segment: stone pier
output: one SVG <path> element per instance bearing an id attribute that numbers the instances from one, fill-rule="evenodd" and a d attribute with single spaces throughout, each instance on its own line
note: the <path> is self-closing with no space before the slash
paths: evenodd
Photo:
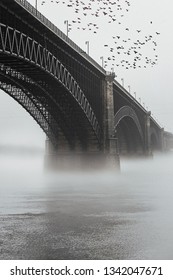
<path id="1" fill-rule="evenodd" d="M 144 146 L 145 144 L 144 150 L 144 154 L 147 156 L 152 156 L 151 142 L 150 131 L 150 121 L 151 113 L 152 112 L 148 111 L 145 117 L 145 139 Z"/>
<path id="2" fill-rule="evenodd" d="M 113 81 L 115 77 L 115 73 L 108 73 L 105 78 L 102 82 L 102 97 L 103 115 L 102 134 L 103 132 L 102 142 L 100 148 L 97 144 L 93 143 L 92 137 L 89 138 L 87 148 L 85 151 L 81 149 L 80 144 L 76 143 L 76 147 L 73 151 L 69 149 L 68 144 L 66 143 L 64 138 L 60 137 L 57 142 L 57 148 L 54 148 L 49 139 L 46 139 L 45 165 L 45 167 L 58 169 L 69 168 L 75 169 L 80 168 L 85 169 L 110 168 L 115 170 L 119 170 L 120 162 L 119 164 L 118 143 L 116 136 L 116 133 L 114 129 L 114 114 L 113 85 Z"/>
<path id="3" fill-rule="evenodd" d="M 113 82 L 115 77 L 115 73 L 107 73 L 105 80 L 103 83 L 103 110 L 104 114 L 103 123 L 103 152 L 106 158 L 107 166 L 111 168 L 119 169 L 120 163 L 119 159 L 118 146 L 118 139 L 116 138 L 116 134 L 114 120 L 115 113 L 114 110 L 114 105 L 113 86 Z"/>

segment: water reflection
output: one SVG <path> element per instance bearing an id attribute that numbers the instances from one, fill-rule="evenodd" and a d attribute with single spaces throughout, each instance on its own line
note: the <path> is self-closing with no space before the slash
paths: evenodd
<path id="1" fill-rule="evenodd" d="M 98 171 L 94 173 L 72 173 L 43 174 L 43 155 L 19 157 L 15 156 L 11 157 L 3 155 L 0 160 L 0 259 L 173 259 L 173 222 L 172 218 L 173 178 L 172 171 L 173 155 L 157 155 L 152 159 L 143 161 L 139 160 L 123 160 L 121 164 L 121 171 L 120 175 L 107 171 Z"/>

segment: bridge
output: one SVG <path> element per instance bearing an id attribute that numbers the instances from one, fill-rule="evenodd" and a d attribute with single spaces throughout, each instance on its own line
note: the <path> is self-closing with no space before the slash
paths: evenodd
<path id="1" fill-rule="evenodd" d="M 151 155 L 154 150 L 164 150 L 172 147 L 173 137 L 171 133 L 165 132 L 147 110 L 115 80 L 115 73 L 107 72 L 95 61 L 45 17 L 29 3 L 25 0 L 0 0 L 0 88 L 18 102 L 34 119 L 47 135 L 46 145 L 47 157 L 55 159 L 70 154 L 92 156 L 102 156 L 112 162 L 118 162 L 121 155 Z"/>

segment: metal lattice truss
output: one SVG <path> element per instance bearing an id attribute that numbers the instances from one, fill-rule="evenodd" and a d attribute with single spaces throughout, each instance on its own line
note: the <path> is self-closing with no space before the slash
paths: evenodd
<path id="1" fill-rule="evenodd" d="M 73 135 L 71 130 L 70 133 L 71 138 L 68 137 L 69 130 L 62 121 L 63 117 L 59 120 L 60 111 L 57 115 L 57 108 L 61 111 L 61 115 L 66 113 L 62 111 L 61 105 L 60 107 L 59 104 L 56 104 L 56 100 L 54 100 L 51 94 L 49 99 L 51 99 L 52 103 L 48 102 L 48 97 L 49 93 L 42 87 L 30 78 L 17 71 L 12 69 L 8 66 L 4 66 L 3 64 L 0 64 L 0 87 L 21 105 L 22 105 L 36 121 L 44 131 L 55 147 L 57 146 L 57 142 L 60 133 L 65 135 L 63 136 L 70 140 L 69 144 L 72 148 L 74 146 L 73 139 Z M 40 97 L 40 101 L 38 96 L 34 95 L 33 92 L 38 92 L 39 89 L 41 92 Z M 53 114 L 53 108 L 56 113 L 56 114 Z M 16 89 L 16 94 L 14 93 Z"/>
<path id="2" fill-rule="evenodd" d="M 142 140 L 143 138 L 144 140 L 143 135 L 143 134 L 141 126 L 138 118 L 136 113 L 135 112 L 131 107 L 127 106 L 122 106 L 124 107 L 121 107 L 115 115 L 114 118 L 114 128 L 116 131 L 116 128 L 121 120 L 125 117 L 129 117 L 132 118 L 137 127 L 138 130 Z"/>
<path id="3" fill-rule="evenodd" d="M 53 126 L 54 122 L 54 120 L 50 119 L 50 116 L 47 111 L 38 101 L 33 99 L 31 94 L 24 89 L 21 85 L 22 84 L 18 84 L 16 80 L 14 80 L 9 75 L 8 79 L 1 70 L 0 72 L 0 89 L 1 89 L 7 93 L 21 105 L 34 119 L 40 126 L 47 135 L 55 145 L 57 140 L 56 137 L 55 131 Z M 2 71 L 2 65 L 0 68 Z M 58 132 L 57 130 L 57 134 L 58 136 Z"/>
<path id="4" fill-rule="evenodd" d="M 0 89 L 1 89 L 7 93 L 17 101 L 25 110 L 29 112 L 30 115 L 37 121 L 38 119 L 41 120 L 41 126 L 39 121 L 39 123 L 38 123 L 45 132 L 49 131 L 48 130 L 49 124 L 45 122 L 45 119 L 42 114 L 38 109 L 28 97 L 29 96 L 25 95 L 23 91 L 15 86 L 13 86 L 10 84 L 5 83 L 0 81 Z"/>
<path id="5" fill-rule="evenodd" d="M 33 39 L 29 37 L 21 32 L 15 29 L 0 23 L 0 53 L 5 55 L 23 60 L 31 65 L 33 65 L 48 74 L 61 84 L 74 99 L 83 112 L 89 122 L 92 129 L 97 137 L 98 141 L 100 141 L 100 127 L 97 120 L 95 115 L 86 97 L 81 89 L 75 80 L 69 72 L 65 67 L 52 53 L 37 42 Z M 6 91 L 9 91 L 5 85 L 4 84 L 1 86 L 6 87 Z M 21 95 L 22 90 L 17 89 L 19 93 L 19 90 Z M 13 89 L 10 90 L 14 93 Z M 38 106 L 41 107 L 41 104 Z"/>

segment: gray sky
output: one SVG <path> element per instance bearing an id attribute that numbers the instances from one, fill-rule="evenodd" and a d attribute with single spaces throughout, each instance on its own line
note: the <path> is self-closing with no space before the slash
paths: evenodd
<path id="1" fill-rule="evenodd" d="M 59 0 L 59 4 L 51 0 L 45 0 L 45 4 L 41 6 L 42 0 L 38 0 L 38 9 L 60 29 L 66 34 L 66 26 L 63 20 L 68 20 L 72 25 L 72 29 L 68 36 L 83 49 L 87 50 L 85 42 L 89 40 L 90 55 L 101 65 L 101 56 L 108 61 L 108 65 L 105 69 L 109 71 L 113 67 L 117 76 L 117 81 L 121 83 L 121 78 L 124 78 L 125 86 L 126 89 L 130 89 L 132 95 L 136 91 L 137 99 L 141 98 L 141 102 L 145 104 L 161 125 L 167 130 L 173 132 L 173 85 L 172 81 L 173 65 L 173 59 L 172 55 L 173 43 L 172 28 L 173 30 L 173 19 L 172 15 L 173 3 L 171 0 L 165 0 L 164 2 L 160 0 L 129 0 L 130 6 L 127 5 L 127 1 L 123 0 L 99 0 L 92 1 L 92 6 L 87 5 L 92 0 L 83 0 L 83 4 L 78 5 L 79 10 L 84 12 L 75 13 L 74 7 L 66 7 L 71 4 L 70 0 Z M 44 141 L 45 137 L 41 130 L 38 126 L 24 110 L 4 93 L 0 92 L 0 117 L 1 135 L 0 144 L 4 141 L 14 138 L 21 135 L 20 140 L 26 143 L 33 141 L 38 145 L 44 145 Z M 137 50 L 141 60 L 137 62 L 136 69 L 124 66 L 122 60 L 128 61 L 131 66 L 133 65 L 135 56 L 134 51 Z M 138 45 L 139 49 L 131 49 L 130 55 L 124 54 L 128 52 L 129 48 L 134 47 L 138 39 L 141 42 L 148 40 L 144 45 Z M 115 15 L 116 20 L 109 23 L 110 19 L 109 14 L 110 9 L 112 9 L 112 15 Z M 99 17 L 93 16 L 99 7 L 102 8 L 99 13 Z M 114 54 L 116 61 L 110 61 L 106 59 Z M 110 2 L 116 2 L 123 9 L 118 11 L 118 5 L 111 5 Z M 124 46 L 123 52 L 121 49 L 117 54 L 117 46 Z M 28 0 L 31 4 L 35 5 L 35 0 Z M 157 64 L 152 67 L 150 62 L 156 62 Z M 82 8 L 87 6 L 92 8 L 92 10 Z M 90 22 L 96 26 L 87 26 Z M 114 52 L 110 52 L 110 47 L 114 48 Z M 148 57 L 149 63 L 145 64 Z M 98 33 L 92 33 L 95 29 Z M 110 5 L 105 5 L 106 1 Z M 152 41 L 156 42 L 156 47 Z M 80 23 L 73 22 L 78 20 Z M 107 13 L 105 16 L 103 10 Z M 116 36 L 120 36 L 119 40 Z M 158 62 L 156 60 L 158 54 Z M 149 41 L 149 36 L 152 36 Z M 103 46 L 108 44 L 108 47 Z M 158 36 L 156 32 L 160 33 Z"/>

